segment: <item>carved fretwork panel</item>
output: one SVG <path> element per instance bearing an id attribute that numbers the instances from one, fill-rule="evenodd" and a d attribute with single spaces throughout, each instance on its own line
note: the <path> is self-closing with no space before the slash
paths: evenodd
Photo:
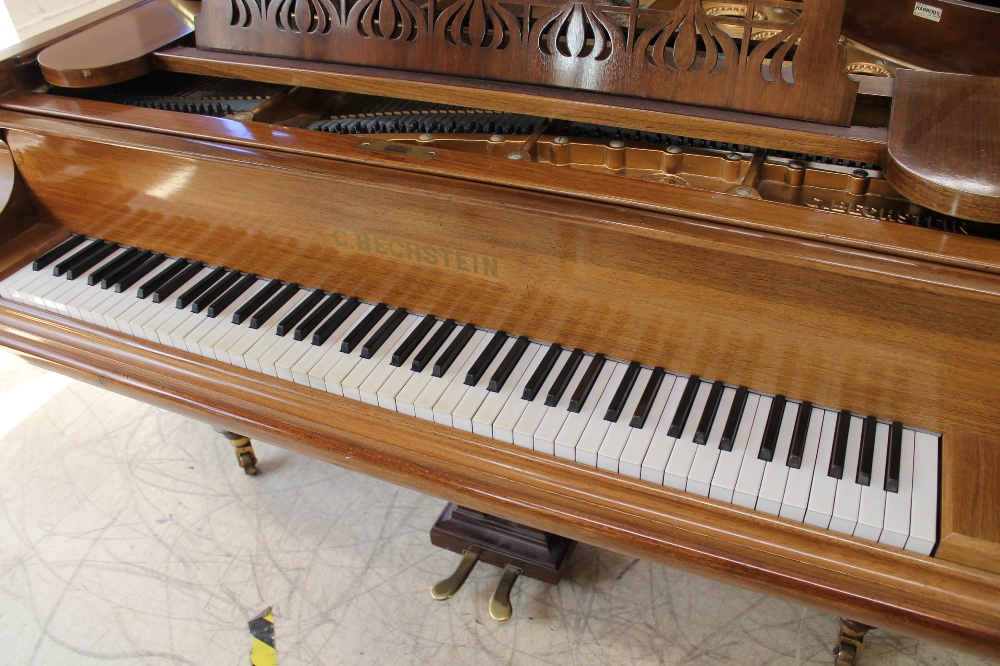
<path id="1" fill-rule="evenodd" d="M 717 0 L 608 0 L 204 0 L 197 26 L 198 46 L 202 48 L 570 88 L 842 124 L 849 124 L 858 85 L 845 74 L 845 56 L 838 39 L 845 0 L 756 0 L 724 2 Z"/>

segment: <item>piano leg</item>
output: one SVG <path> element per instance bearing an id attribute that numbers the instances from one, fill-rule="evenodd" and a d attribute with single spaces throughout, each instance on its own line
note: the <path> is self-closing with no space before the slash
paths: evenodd
<path id="1" fill-rule="evenodd" d="M 576 542 L 572 540 L 487 514 L 449 503 L 430 532 L 432 544 L 463 555 L 455 573 L 431 587 L 431 596 L 438 600 L 450 598 L 458 591 L 476 564 L 481 561 L 504 569 L 502 577 L 490 600 L 489 608 L 491 616 L 498 621 L 510 619 L 513 610 L 510 601 L 510 593 L 517 579 L 522 575 L 551 584 L 557 584 Z"/>
<path id="2" fill-rule="evenodd" d="M 257 474 L 257 461 L 250 438 L 242 435 L 218 428 L 214 428 L 215 431 L 221 434 L 229 440 L 235 451 L 236 456 L 240 466 L 246 474 L 252 476 Z"/>
<path id="3" fill-rule="evenodd" d="M 835 666 L 854 666 L 859 661 L 863 646 L 863 641 L 866 633 L 874 627 L 840 617 L 840 632 L 833 651 L 836 658 Z"/>

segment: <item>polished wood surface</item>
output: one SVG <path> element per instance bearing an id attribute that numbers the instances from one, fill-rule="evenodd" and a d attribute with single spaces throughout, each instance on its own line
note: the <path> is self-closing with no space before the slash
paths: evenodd
<path id="1" fill-rule="evenodd" d="M 418 5 L 406 0 L 344 0 L 334 3 L 269 3 L 223 0 L 205 0 L 197 21 L 198 48 L 459 76 L 472 80 L 507 81 L 649 99 L 849 125 L 859 85 L 846 74 L 846 51 L 838 41 L 845 0 L 816 0 L 809 3 L 770 0 L 766 14 L 757 3 L 731 0 L 720 13 L 699 0 L 681 0 L 668 8 L 655 4 L 604 5 L 588 0 L 468 0 Z"/>
<path id="2" fill-rule="evenodd" d="M 964 218 L 1000 224 L 1000 78 L 903 70 L 898 73 L 897 89 L 892 112 L 884 175 L 898 191 L 918 203 Z"/>
<path id="3" fill-rule="evenodd" d="M 941 532 L 943 537 L 935 556 L 1000 574 L 1000 502 L 1000 447 L 995 439 L 962 436 L 953 440 L 943 450 L 942 467 L 945 471 L 942 477 L 941 506 Z"/>
<path id="4" fill-rule="evenodd" d="M 468 80 L 457 77 L 229 53 L 214 53 L 186 47 L 176 47 L 155 53 L 157 68 L 162 70 L 269 82 L 500 110 L 708 139 L 764 146 L 794 151 L 809 150 L 822 155 L 878 163 L 883 157 L 886 127 L 855 125 L 843 127 L 717 109 L 699 108 L 672 103 L 628 98 L 575 90 L 560 90 L 557 95 L 543 87 L 520 84 Z"/>
<path id="5" fill-rule="evenodd" d="M 306 156 L 291 156 L 124 130 L 100 129 L 53 120 L 48 131 L 9 131 L 8 142 L 45 221 L 91 235 L 405 307 L 676 370 L 724 380 L 942 432 L 956 430 L 987 436 L 1000 435 L 1000 418 L 991 399 L 1000 389 L 1000 373 L 981 372 L 983 367 L 1000 367 L 995 321 L 1000 320 L 1000 278 L 993 275 L 597 203 L 573 202 L 560 197 Z M 444 265 L 446 250 L 495 258 L 496 276 Z M 388 239 L 437 249 L 436 265 L 401 257 L 401 245 L 387 248 Z"/>
<path id="6" fill-rule="evenodd" d="M 997 36 L 1000 32 L 1000 8 L 988 6 L 984 3 L 961 0 L 931 0 L 922 4 L 929 6 L 930 11 L 917 11 L 915 0 L 847 0 L 842 31 L 845 36 L 890 57 L 924 69 L 988 76 L 1000 76 L 1000 51 L 997 47 Z M 939 20 L 934 20 L 934 10 L 940 10 Z"/>
<path id="7" fill-rule="evenodd" d="M 35 116 L 82 120 L 89 123 L 161 133 L 235 146 L 259 148 L 295 155 L 310 155 L 407 171 L 417 170 L 450 178 L 509 186 L 522 190 L 545 192 L 716 222 L 933 263 L 1000 273 L 1000 255 L 995 242 L 851 215 L 729 195 L 716 194 L 593 173 L 584 174 L 537 164 L 488 159 L 453 151 L 442 151 L 432 160 L 413 160 L 400 155 L 360 149 L 362 139 L 290 128 L 171 113 L 30 93 L 13 93 L 0 97 L 0 108 L 23 112 L 19 115 L 0 113 L 5 126 L 29 129 L 54 128 Z M 806 143 L 799 148 L 812 149 L 814 145 Z"/>
<path id="8" fill-rule="evenodd" d="M 15 237 L 37 222 L 37 215 L 28 198 L 27 192 L 14 164 L 13 158 L 6 144 L 0 140 L 0 244 Z"/>
<path id="9" fill-rule="evenodd" d="M 194 32 L 193 11 L 197 11 L 197 3 L 183 3 L 179 0 L 152 0 L 85 29 L 42 50 L 36 58 L 47 83 L 70 88 L 101 86 L 129 80 L 154 71 L 152 52 Z"/>
<path id="10" fill-rule="evenodd" d="M 748 588 L 847 615 L 858 620 L 996 658 L 1000 653 L 1000 580 L 993 574 L 853 539 L 610 474 L 286 382 L 279 382 L 222 364 L 7 302 L 0 305 L 0 343 L 67 373 L 124 394 L 351 469 L 458 502 L 474 508 L 601 547 L 657 561 Z"/>

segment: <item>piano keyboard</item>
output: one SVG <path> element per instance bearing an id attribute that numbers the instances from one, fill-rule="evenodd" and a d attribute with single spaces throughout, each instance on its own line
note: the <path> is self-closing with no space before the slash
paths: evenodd
<path id="1" fill-rule="evenodd" d="M 939 435 L 876 419 L 738 387 L 546 343 L 335 294 L 76 235 L 0 282 L 0 296 L 229 364 L 590 466 L 806 524 L 923 554 L 931 554 L 937 542 Z"/>

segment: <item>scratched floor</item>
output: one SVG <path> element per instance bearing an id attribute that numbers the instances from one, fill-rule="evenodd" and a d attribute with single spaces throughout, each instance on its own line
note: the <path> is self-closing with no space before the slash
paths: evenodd
<path id="1" fill-rule="evenodd" d="M 616 554 L 581 545 L 558 588 L 523 579 L 514 589 L 515 617 L 503 625 L 490 620 L 485 604 L 498 578 L 497 570 L 481 565 L 455 599 L 442 603 L 429 599 L 428 585 L 449 573 L 457 557 L 429 545 L 427 533 L 443 502 L 260 443 L 256 444 L 262 475 L 248 479 L 238 469 L 228 445 L 204 425 L 38 369 L 0 351 L 0 652 L 3 664 L 146 664 L 249 665 L 248 619 L 273 605 L 279 664 L 297 664 L 599 664 L 828 664 L 837 621 L 832 616 Z M 869 636 L 865 665 L 982 664 L 977 658 L 878 630 Z"/>

